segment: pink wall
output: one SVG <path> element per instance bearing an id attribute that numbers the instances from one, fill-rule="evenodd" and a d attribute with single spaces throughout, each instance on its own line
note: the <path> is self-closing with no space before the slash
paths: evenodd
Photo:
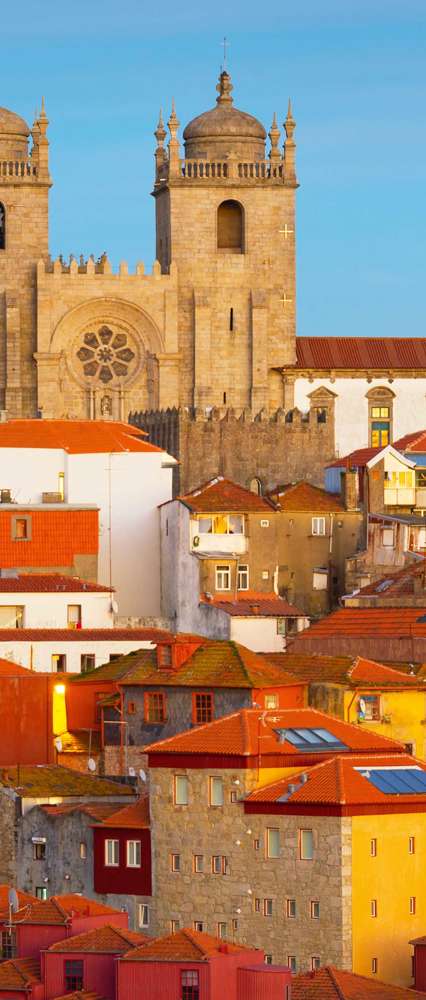
<path id="1" fill-rule="evenodd" d="M 128 929 L 128 913 L 117 912 L 113 914 L 103 914 L 90 917 L 86 915 L 73 916 L 67 926 L 62 925 L 34 924 L 21 924 L 16 926 L 17 957 L 30 957 L 38 959 L 41 951 L 48 948 L 53 944 L 68 937 L 89 931 L 97 927 L 101 927 L 108 923 Z M 4 928 L 5 924 L 0 924 L 0 931 Z"/>
<path id="2" fill-rule="evenodd" d="M 211 972 L 211 992 L 209 1000 L 223 1000 L 224 996 L 228 1000 L 240 1000 L 237 988 L 237 969 L 243 965 L 261 965 L 264 969 L 264 950 L 254 950 L 246 950 L 242 953 L 217 954 L 209 960 Z M 241 995 L 241 1000 L 245 1000 L 245 996 Z M 225 940 L 222 947 L 226 948 Z"/>
<path id="3" fill-rule="evenodd" d="M 181 980 L 180 976 L 181 970 L 195 969 L 199 972 L 200 992 L 199 1000 L 212 1000 L 210 990 L 210 963 L 197 963 L 126 961 L 118 961 L 118 987 L 117 994 L 118 1000 L 135 1000 L 142 997 L 151 1000 L 178 1000 L 181 995 L 180 984 Z M 218 1000 L 223 1000 L 224 990 Z"/>
<path id="4" fill-rule="evenodd" d="M 115 972 L 116 956 L 112 954 L 90 953 L 58 952 L 45 952 L 43 958 L 45 990 L 45 999 L 49 1000 L 65 994 L 65 961 L 70 960 L 83 960 L 83 989 L 90 991 L 94 991 L 107 1000 L 115 1000 Z"/>
<path id="5" fill-rule="evenodd" d="M 276 967 L 263 965 L 261 969 L 248 968 L 237 970 L 237 1000 L 291 1000 L 291 973 L 286 967 Z"/>

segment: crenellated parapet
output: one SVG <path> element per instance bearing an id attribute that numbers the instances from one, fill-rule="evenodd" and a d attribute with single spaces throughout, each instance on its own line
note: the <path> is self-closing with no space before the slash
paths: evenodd
<path id="1" fill-rule="evenodd" d="M 172 262 L 167 275 L 162 274 L 159 260 L 154 260 L 150 274 L 146 272 L 144 262 L 138 261 L 132 274 L 126 261 L 121 261 L 115 273 L 106 252 L 96 259 L 94 254 L 86 258 L 82 254 L 77 257 L 71 253 L 67 260 L 61 253 L 54 261 L 50 256 L 47 260 L 40 260 L 38 264 L 38 274 L 41 276 L 45 274 L 62 275 L 84 275 L 90 277 L 98 275 L 107 275 L 118 278 L 142 278 L 149 280 L 163 278 L 169 279 L 168 284 L 172 283 L 177 275 L 177 268 Z"/>

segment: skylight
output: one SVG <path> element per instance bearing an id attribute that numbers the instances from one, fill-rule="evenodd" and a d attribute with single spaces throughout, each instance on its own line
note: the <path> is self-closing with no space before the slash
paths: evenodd
<path id="1" fill-rule="evenodd" d="M 367 768 L 355 768 L 358 772 L 379 790 L 385 794 L 392 794 L 396 795 L 407 794 L 426 794 L 426 772 L 420 768 L 413 766 L 413 767 Z"/>
<path id="2" fill-rule="evenodd" d="M 346 750 L 347 746 L 325 728 L 290 728 L 286 729 L 274 729 L 280 743 L 288 742 L 293 745 L 299 750 L 307 752 L 319 752 L 325 750 Z"/>

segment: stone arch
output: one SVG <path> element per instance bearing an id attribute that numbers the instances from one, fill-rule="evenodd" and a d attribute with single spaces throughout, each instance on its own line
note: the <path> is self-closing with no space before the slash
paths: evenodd
<path id="1" fill-rule="evenodd" d="M 244 231 L 245 227 L 244 222 L 244 209 L 241 203 L 233 199 L 228 199 L 223 201 L 218 205 L 217 212 L 217 250 L 229 253 L 244 253 Z"/>

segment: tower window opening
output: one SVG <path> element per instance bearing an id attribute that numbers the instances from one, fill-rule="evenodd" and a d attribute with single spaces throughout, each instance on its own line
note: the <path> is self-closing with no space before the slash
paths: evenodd
<path id="1" fill-rule="evenodd" d="M 223 403 L 226 404 L 227 400 L 227 394 L 225 390 L 223 393 Z"/>
<path id="2" fill-rule="evenodd" d="M 6 214 L 4 205 L 0 201 L 0 250 L 5 250 L 6 246 Z"/>
<path id="3" fill-rule="evenodd" d="M 232 307 L 230 308 L 229 319 L 229 330 L 232 332 L 234 329 L 234 311 Z"/>
<path id="4" fill-rule="evenodd" d="M 235 200 L 229 200 L 222 202 L 219 206 L 217 216 L 217 246 L 218 250 L 232 253 L 244 253 L 243 238 L 244 234 L 243 215 L 243 210 L 241 205 Z"/>

